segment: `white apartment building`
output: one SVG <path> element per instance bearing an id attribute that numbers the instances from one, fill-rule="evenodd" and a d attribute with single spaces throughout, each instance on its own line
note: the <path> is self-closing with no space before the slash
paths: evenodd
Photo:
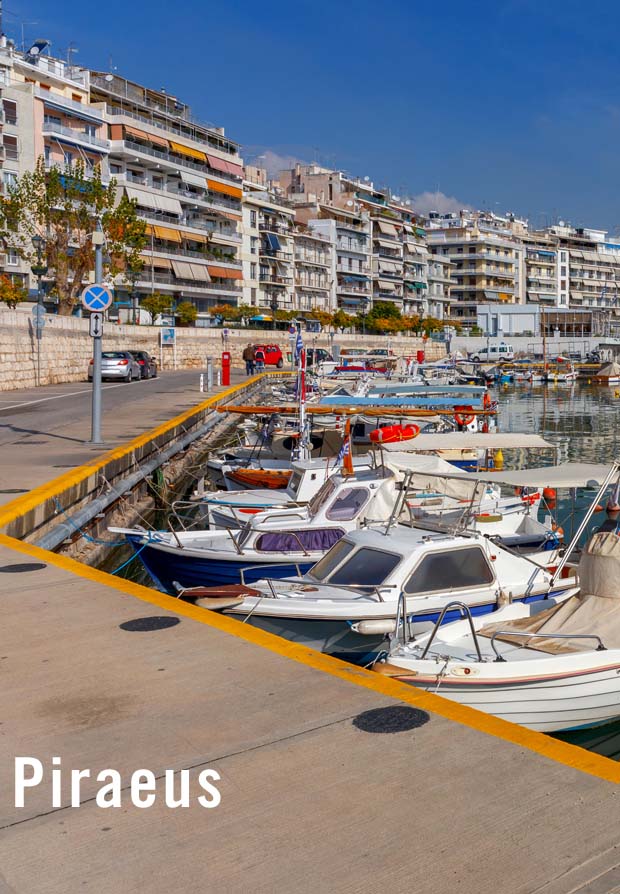
<path id="1" fill-rule="evenodd" d="M 243 248 L 243 304 L 269 310 L 273 313 L 277 310 L 296 310 L 294 276 L 294 238 L 295 212 L 281 197 L 246 180 L 243 197 L 243 222 L 242 226 Z"/>
<path id="2" fill-rule="evenodd" d="M 293 233 L 294 253 L 295 309 L 302 312 L 315 311 L 333 312 L 332 298 L 333 292 L 333 279 L 332 244 L 330 238 L 307 225 L 298 222 Z"/>

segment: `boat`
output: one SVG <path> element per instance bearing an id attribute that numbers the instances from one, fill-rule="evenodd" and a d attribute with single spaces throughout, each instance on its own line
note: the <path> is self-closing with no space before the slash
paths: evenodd
<path id="1" fill-rule="evenodd" d="M 578 377 L 578 373 L 570 359 L 559 355 L 555 360 L 547 365 L 546 374 L 546 381 L 555 384 L 574 384 Z"/>
<path id="2" fill-rule="evenodd" d="M 602 726 L 620 718 L 620 538 L 614 533 L 596 533 L 587 544 L 578 567 L 580 590 L 558 604 L 530 606 L 512 604 L 499 610 L 491 620 L 475 618 L 463 608 L 464 619 L 433 630 L 431 634 L 413 640 L 405 633 L 405 642 L 394 642 L 387 657 L 375 665 L 375 670 L 422 689 L 426 689 L 460 703 L 542 732 L 564 732 Z"/>
<path id="3" fill-rule="evenodd" d="M 232 469 L 226 474 L 230 481 L 243 487 L 252 488 L 262 487 L 268 489 L 283 489 L 287 486 L 292 473 L 291 469 L 272 469 L 247 467 Z"/>
<path id="4" fill-rule="evenodd" d="M 608 385 L 615 385 L 620 383 L 620 364 L 614 361 L 603 365 L 597 372 L 590 376 L 592 382 L 597 384 Z"/>
<path id="5" fill-rule="evenodd" d="M 350 531 L 311 569 L 301 576 L 287 580 L 260 579 L 249 587 L 181 593 L 187 599 L 211 598 L 210 608 L 216 607 L 219 598 L 226 613 L 252 625 L 346 660 L 364 664 L 374 659 L 388 645 L 388 637 L 395 629 L 400 594 L 405 592 L 406 612 L 410 628 L 416 635 L 433 627 L 446 605 L 457 596 L 470 607 L 473 616 L 488 615 L 509 599 L 530 603 L 567 595 L 574 590 L 575 582 L 568 567 L 565 577 L 554 581 L 552 572 L 542 564 L 551 554 L 516 555 L 477 532 L 456 534 L 398 525 L 371 525 Z M 444 614 L 444 622 L 459 617 L 454 610 Z"/>

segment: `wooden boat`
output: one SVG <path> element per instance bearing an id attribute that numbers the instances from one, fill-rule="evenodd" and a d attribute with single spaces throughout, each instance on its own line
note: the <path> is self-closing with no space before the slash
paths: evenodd
<path id="1" fill-rule="evenodd" d="M 283 489 L 287 487 L 292 471 L 283 469 L 249 468 L 239 468 L 227 473 L 228 478 L 243 487 L 250 488 Z"/>
<path id="2" fill-rule="evenodd" d="M 598 384 L 609 385 L 615 385 L 620 383 L 620 363 L 612 362 L 604 365 L 593 375 L 591 377 L 591 381 Z"/>

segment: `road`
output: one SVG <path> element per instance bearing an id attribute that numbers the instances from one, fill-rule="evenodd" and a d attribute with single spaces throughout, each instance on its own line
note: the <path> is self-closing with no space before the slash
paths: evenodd
<path id="1" fill-rule="evenodd" d="M 0 503 L 9 498 L 12 493 L 22 492 L 50 479 L 65 469 L 78 466 L 105 448 L 90 446 L 92 386 L 85 382 L 50 386 L 0 393 Z M 171 418 L 197 404 L 208 396 L 199 390 L 200 370 L 164 371 L 155 379 L 140 381 L 129 384 L 106 383 L 103 387 L 102 402 L 102 434 L 106 447 L 114 447 Z M 246 377 L 233 373 L 233 384 Z"/>

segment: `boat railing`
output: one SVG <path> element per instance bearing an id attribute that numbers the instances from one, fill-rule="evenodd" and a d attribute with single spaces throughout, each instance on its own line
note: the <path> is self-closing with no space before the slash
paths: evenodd
<path id="1" fill-rule="evenodd" d="M 595 640 L 598 644 L 595 651 L 605 651 L 606 647 L 599 636 L 595 634 L 557 634 L 552 632 L 542 633 L 536 633 L 506 629 L 495 631 L 492 636 L 490 645 L 495 655 L 495 662 L 505 662 L 505 659 L 498 650 L 495 643 L 496 638 L 503 636 L 523 637 L 528 639 L 533 638 L 558 639 L 578 639 Z M 523 643 L 521 648 L 527 647 L 527 643 Z"/>
<path id="2" fill-rule="evenodd" d="M 281 567 L 282 563 L 273 562 L 275 563 L 256 563 L 245 566 L 239 569 L 240 578 L 242 586 L 247 586 L 244 575 L 248 571 L 255 571 L 257 568 L 264 569 L 272 567 Z M 302 577 L 301 567 L 298 562 L 293 561 L 288 564 L 293 564 L 297 572 L 298 577 Z M 275 598 L 275 594 L 271 585 L 271 581 L 274 579 L 268 578 L 263 578 L 267 581 Z M 278 580 L 281 582 L 288 579 L 276 579 L 274 580 Z"/>
<path id="3" fill-rule="evenodd" d="M 268 578 L 264 579 L 269 585 L 273 592 L 272 584 L 275 582 L 279 585 L 284 584 L 288 584 L 304 589 L 318 589 L 322 588 L 329 589 L 336 589 L 349 591 L 359 594 L 359 590 L 366 590 L 375 595 L 378 602 L 386 602 L 381 592 L 383 590 L 391 590 L 396 589 L 397 585 L 393 584 L 366 585 L 362 584 L 350 585 L 325 582 L 304 579 L 300 582 L 299 578 L 303 578 L 299 565 L 296 563 L 290 563 L 295 565 L 298 574 L 298 578 Z M 259 564 L 248 566 L 240 571 L 242 575 L 245 570 L 253 570 L 258 567 L 262 568 L 275 567 L 281 567 L 280 563 Z M 240 581 L 244 583 L 243 576 Z"/>
<path id="4" fill-rule="evenodd" d="M 447 613 L 451 609 L 458 609 L 464 619 L 468 621 L 478 660 L 482 662 L 482 656 L 473 620 L 469 606 L 462 602 L 458 601 L 453 601 L 444 606 L 437 620 L 421 656 L 421 661 L 425 658 L 435 637 L 441 626 Z"/>
<path id="5" fill-rule="evenodd" d="M 170 507 L 172 515 L 169 520 L 171 521 L 173 516 L 184 531 L 189 531 L 209 520 L 208 500 L 202 499 L 197 500 L 178 500 L 173 502 Z M 195 511 L 191 514 L 184 512 L 187 508 Z M 239 526 L 235 519 L 233 520 L 235 528 Z M 202 512 L 199 511 L 207 509 Z"/>

